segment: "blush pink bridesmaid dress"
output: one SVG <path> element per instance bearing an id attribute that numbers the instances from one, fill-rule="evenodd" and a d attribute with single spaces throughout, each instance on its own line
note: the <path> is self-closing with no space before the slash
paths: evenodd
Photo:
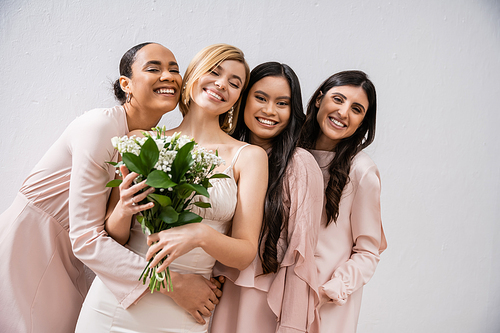
<path id="1" fill-rule="evenodd" d="M 220 302 L 214 311 L 211 326 L 211 333 L 295 333 L 302 332 L 317 333 L 319 328 L 317 306 L 319 302 L 317 272 L 314 257 L 323 206 L 323 179 L 321 171 L 312 155 L 302 148 L 297 148 L 287 169 L 285 180 L 285 192 L 283 200 L 289 215 L 288 227 L 283 230 L 277 247 L 280 266 L 277 272 L 263 275 L 260 259 L 258 255 L 251 265 L 241 272 L 217 263 L 214 270 L 214 276 L 223 275 L 227 277 Z"/>
<path id="2" fill-rule="evenodd" d="M 368 282 L 373 275 L 380 258 L 380 254 L 386 249 L 387 244 L 382 225 L 380 205 L 380 194 L 381 188 L 379 171 L 374 163 L 366 153 L 360 151 L 353 159 L 349 175 L 350 180 L 343 191 L 339 207 L 339 215 L 336 223 L 332 221 L 330 225 L 326 226 L 326 212 L 323 212 L 320 232 L 316 253 L 316 263 L 318 268 L 319 290 L 321 299 L 319 311 L 321 328 L 320 333 L 355 333 L 360 310 L 363 286 Z M 311 152 L 317 161 L 323 172 L 325 183 L 325 189 L 329 179 L 328 165 L 334 156 L 334 152 L 313 150 Z"/>
<path id="3" fill-rule="evenodd" d="M 116 161 L 118 156 L 111 144 L 111 137 L 125 135 L 129 132 L 125 110 L 120 105 L 112 108 L 91 110 L 73 121 L 35 167 L 23 184 L 13 203 L 0 217 L 0 310 L 0 332 L 74 332 L 76 322 L 90 283 L 86 280 L 84 264 L 91 268 L 110 289 L 124 309 L 136 302 L 146 289 L 137 279 L 146 263 L 142 257 L 116 243 L 104 230 L 104 220 L 109 190 L 104 185 L 114 177 L 114 169 L 105 161 Z"/>

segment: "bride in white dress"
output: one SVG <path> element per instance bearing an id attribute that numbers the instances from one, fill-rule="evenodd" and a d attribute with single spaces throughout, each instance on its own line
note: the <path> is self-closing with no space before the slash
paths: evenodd
<path id="1" fill-rule="evenodd" d="M 199 198 L 211 203 L 212 208 L 204 209 L 193 207 L 193 211 L 203 217 L 204 221 L 175 228 L 146 237 L 142 232 L 139 224 L 132 219 L 133 214 L 148 207 L 133 206 L 134 196 L 142 185 L 136 185 L 119 194 L 115 191 L 114 196 L 119 198 L 116 207 L 106 223 L 106 231 L 114 238 L 120 241 L 133 252 L 143 255 L 148 259 L 159 251 L 152 265 L 168 254 L 163 266 L 170 266 L 171 272 L 201 274 L 206 278 L 210 278 L 215 260 L 219 261 L 227 266 L 244 269 L 252 262 L 257 252 L 259 234 L 261 226 L 264 200 L 267 184 L 267 155 L 263 149 L 233 139 L 228 134 L 234 127 L 233 120 L 237 119 L 241 93 L 248 82 L 249 70 L 240 49 L 225 44 L 218 44 L 207 47 L 199 52 L 191 62 L 184 77 L 180 106 L 184 119 L 178 127 L 169 131 L 167 135 L 177 132 L 193 137 L 198 144 L 209 150 L 217 151 L 222 158 L 230 163 L 214 171 L 226 173 L 230 178 L 213 179 L 209 191 L 211 199 Z M 96 278 L 84 303 L 75 332 L 207 332 L 208 324 L 200 324 L 189 313 L 163 294 L 146 292 L 138 302 L 125 310 L 100 279 Z M 136 175 L 132 173 L 125 177 L 123 184 L 129 184 Z M 214 308 L 212 303 L 207 308 L 208 313 Z M 121 264 L 112 262 L 109 266 Z"/>

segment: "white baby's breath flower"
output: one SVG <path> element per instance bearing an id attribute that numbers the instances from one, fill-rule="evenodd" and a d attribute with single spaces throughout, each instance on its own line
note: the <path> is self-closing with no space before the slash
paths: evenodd
<path id="1" fill-rule="evenodd" d="M 113 137 L 111 140 L 112 145 L 114 148 L 118 148 L 117 147 L 120 141 L 120 138 L 118 137 Z"/>

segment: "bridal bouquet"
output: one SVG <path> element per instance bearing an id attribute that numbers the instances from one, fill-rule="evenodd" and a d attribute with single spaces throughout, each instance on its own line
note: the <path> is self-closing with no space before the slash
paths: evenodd
<path id="1" fill-rule="evenodd" d="M 224 174 L 218 173 L 211 175 L 212 171 L 224 162 L 219 156 L 197 145 L 194 139 L 175 133 L 171 136 L 165 136 L 165 127 L 152 129 L 154 134 L 144 132 L 145 137 L 128 136 L 112 138 L 112 145 L 122 154 L 122 161 L 118 163 L 108 162 L 118 168 L 123 164 L 131 171 L 140 174 L 135 180 L 136 184 L 146 179 L 146 184 L 156 189 L 138 204 L 155 203 L 154 207 L 143 211 L 141 216 L 136 217 L 145 234 L 151 234 L 175 227 L 191 223 L 201 222 L 202 217 L 190 211 L 191 204 L 204 208 L 210 208 L 210 203 L 198 201 L 192 202 L 195 195 L 209 196 L 207 189 L 212 186 L 208 180 L 216 178 L 229 178 Z M 139 278 L 145 284 L 148 277 L 150 278 L 149 287 L 151 291 L 159 290 L 161 285 L 168 291 L 172 290 L 172 285 L 169 268 L 162 272 L 157 272 L 157 268 L 162 264 L 163 260 L 152 268 L 148 267 L 153 259 L 151 259 Z M 123 180 L 113 180 L 108 183 L 106 187 L 118 187 Z"/>

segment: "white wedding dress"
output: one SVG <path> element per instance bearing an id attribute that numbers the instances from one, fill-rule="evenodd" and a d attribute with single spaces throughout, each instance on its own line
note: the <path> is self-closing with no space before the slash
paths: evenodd
<path id="1" fill-rule="evenodd" d="M 170 298 L 158 292 L 147 293 L 135 304 L 126 309 L 122 307 L 108 288 L 96 277 L 86 298 L 80 314 L 75 332 L 80 333 L 113 332 L 139 332 L 143 333 L 154 332 L 173 332 L 178 333 L 207 332 L 209 324 L 199 325 L 190 314 L 180 307 Z M 193 206 L 192 211 L 203 217 L 203 223 L 224 234 L 228 232 L 237 203 L 237 186 L 233 177 L 233 166 L 240 152 L 244 145 L 236 153 L 230 166 L 223 172 L 231 178 L 221 178 L 211 180 L 213 187 L 209 188 L 210 199 L 200 196 L 200 200 L 211 203 L 212 208 L 204 209 Z M 193 273 L 200 274 L 209 279 L 216 260 L 200 248 L 196 248 L 173 261 L 170 266 L 170 270 L 181 273 Z M 126 246 L 132 251 L 145 256 L 148 249 L 146 242 L 146 236 L 142 233 L 140 225 L 136 222 L 131 231 L 130 238 Z M 111 267 L 120 263 L 110 263 Z"/>

